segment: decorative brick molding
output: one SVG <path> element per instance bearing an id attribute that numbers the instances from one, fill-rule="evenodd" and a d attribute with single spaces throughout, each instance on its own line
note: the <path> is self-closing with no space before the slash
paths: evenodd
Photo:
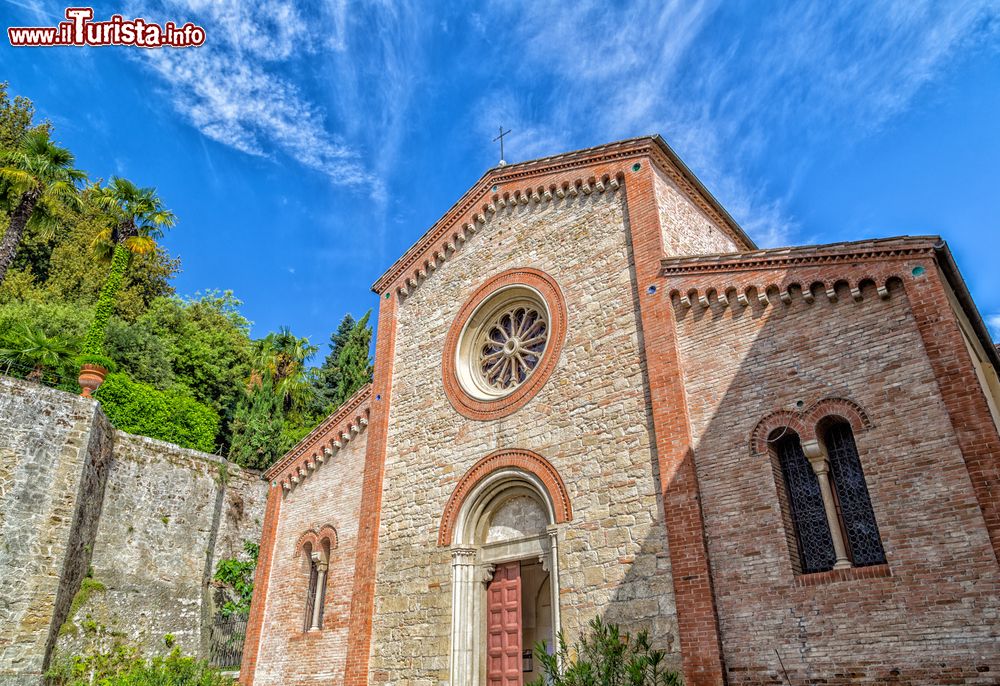
<path id="1" fill-rule="evenodd" d="M 863 567 L 854 567 L 807 574 L 797 575 L 795 579 L 795 585 L 799 587 L 807 587 L 823 585 L 844 581 L 876 579 L 881 578 L 888 578 L 892 576 L 891 570 L 887 564 L 881 564 Z"/>
<path id="2" fill-rule="evenodd" d="M 475 420 L 490 420 L 510 415 L 528 403 L 546 382 L 557 364 L 565 338 L 567 326 L 567 312 L 565 300 L 555 280 L 540 270 L 528 268 L 518 268 L 503 272 L 492 277 L 478 287 L 459 311 L 445 339 L 442 366 L 445 393 L 455 409 L 462 415 Z M 537 291 L 544 299 L 549 312 L 549 331 L 545 349 L 537 366 L 524 382 L 509 394 L 493 400 L 481 400 L 470 395 L 463 387 L 457 375 L 457 352 L 464 327 L 477 308 L 488 298 L 501 288 L 518 285 L 527 286 Z"/>
<path id="3" fill-rule="evenodd" d="M 265 472 L 265 479 L 281 484 L 283 491 L 290 491 L 307 478 L 322 464 L 333 457 L 347 443 L 366 428 L 369 422 L 370 403 L 372 392 L 372 384 L 367 384 L 357 392 L 303 439 L 279 461 Z"/>
<path id="4" fill-rule="evenodd" d="M 760 420 L 751 433 L 749 441 L 751 455 L 765 455 L 769 453 L 769 437 L 773 431 L 782 428 L 787 428 L 795 432 L 803 443 L 818 440 L 817 428 L 822 421 L 829 417 L 838 417 L 850 423 L 852 431 L 856 434 L 874 427 L 869 415 L 858 403 L 846 398 L 824 398 L 801 410 L 777 410 L 770 413 Z"/>
<path id="5" fill-rule="evenodd" d="M 294 549 L 294 555 L 297 557 L 302 553 L 306 544 L 310 544 L 311 548 L 315 551 L 325 540 L 329 545 L 330 550 L 336 549 L 339 543 L 336 529 L 331 525 L 328 524 L 316 529 L 309 530 L 303 533 L 296 542 Z"/>
<path id="6" fill-rule="evenodd" d="M 768 249 L 749 252 L 669 258 L 661 259 L 660 272 L 663 276 L 685 274 L 786 269 L 790 267 L 845 264 L 852 265 L 860 262 L 891 261 L 932 256 L 941 240 L 939 236 L 905 236 L 891 238 L 806 246 Z"/>
<path id="7" fill-rule="evenodd" d="M 472 235 L 487 225 L 499 210 L 516 205 L 558 202 L 565 198 L 617 191 L 621 186 L 628 163 L 636 159 L 652 161 L 738 245 L 753 248 L 754 244 L 727 212 L 658 135 L 625 140 L 575 152 L 491 169 L 382 276 L 372 286 L 373 292 L 406 297 L 456 251 Z M 529 179 L 537 179 L 534 185 L 521 185 Z"/>
<path id="8" fill-rule="evenodd" d="M 498 470 L 506 468 L 516 468 L 532 474 L 542 481 L 554 506 L 555 523 L 563 523 L 572 520 L 572 510 L 569 496 L 565 484 L 555 467 L 541 456 L 529 450 L 517 449 L 506 449 L 493 452 L 480 460 L 468 470 L 458 483 L 446 505 L 441 519 L 438 540 L 438 546 L 450 546 L 459 511 L 467 496 L 483 478 Z"/>

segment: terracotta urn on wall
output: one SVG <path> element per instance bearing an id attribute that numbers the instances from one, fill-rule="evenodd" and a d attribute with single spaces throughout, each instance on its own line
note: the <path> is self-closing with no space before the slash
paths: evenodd
<path id="1" fill-rule="evenodd" d="M 96 364 L 82 364 L 78 379 L 79 384 L 82 390 L 82 396 L 89 398 L 103 382 L 108 372 L 106 368 Z"/>

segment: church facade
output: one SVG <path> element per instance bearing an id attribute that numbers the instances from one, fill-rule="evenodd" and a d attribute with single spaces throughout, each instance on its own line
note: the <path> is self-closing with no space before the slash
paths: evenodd
<path id="1" fill-rule="evenodd" d="M 908 237 L 760 251 L 661 139 L 652 136 L 490 170 L 372 286 L 380 298 L 374 379 L 268 471 L 269 495 L 240 683 L 441 686 L 516 686 L 540 676 L 530 647 L 561 632 L 572 642 L 595 616 L 633 632 L 646 629 L 689 684 L 992 684 L 1000 680 L 1000 381 L 1000 360 L 945 243 L 936 237 Z"/>

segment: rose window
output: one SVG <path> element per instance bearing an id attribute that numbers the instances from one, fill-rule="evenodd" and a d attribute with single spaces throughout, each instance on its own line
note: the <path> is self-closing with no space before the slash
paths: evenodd
<path id="1" fill-rule="evenodd" d="M 456 373 L 462 387 L 470 396 L 484 401 L 495 400 L 508 395 L 526 382 L 542 361 L 549 341 L 550 325 L 550 313 L 544 299 L 534 288 L 518 284 L 497 290 L 480 303 L 463 327 L 455 353 Z"/>
<path id="2" fill-rule="evenodd" d="M 484 327 L 484 335 L 480 350 L 478 371 L 484 384 L 500 392 L 513 389 L 526 380 L 537 365 L 544 351 L 547 340 L 548 329 L 545 316 L 534 307 L 519 305 L 503 309 L 491 326 Z"/>

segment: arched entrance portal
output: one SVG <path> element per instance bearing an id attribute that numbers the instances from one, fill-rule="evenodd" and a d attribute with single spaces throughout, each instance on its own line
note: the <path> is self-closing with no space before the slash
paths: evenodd
<path id="1" fill-rule="evenodd" d="M 463 477 L 450 500 L 442 522 L 439 543 L 451 545 L 453 564 L 451 655 L 451 686 L 519 686 L 538 677 L 538 663 L 529 655 L 536 642 L 545 641 L 550 647 L 559 629 L 559 583 L 557 550 L 559 525 L 572 517 L 563 483 L 551 465 L 541 457 L 527 451 L 500 451 L 484 458 Z"/>

